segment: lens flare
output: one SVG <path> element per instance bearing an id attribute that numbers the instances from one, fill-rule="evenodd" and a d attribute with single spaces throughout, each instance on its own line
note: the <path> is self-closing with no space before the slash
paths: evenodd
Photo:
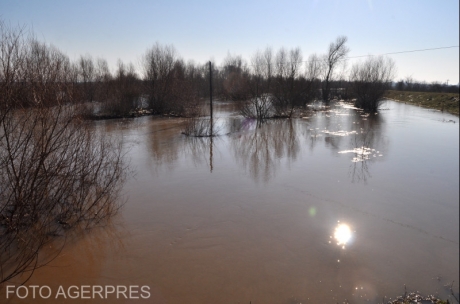
<path id="1" fill-rule="evenodd" d="M 345 224 L 339 224 L 335 229 L 334 233 L 334 237 L 337 241 L 337 245 L 346 245 L 350 240 L 352 236 L 352 234 L 351 230 L 349 226 Z"/>

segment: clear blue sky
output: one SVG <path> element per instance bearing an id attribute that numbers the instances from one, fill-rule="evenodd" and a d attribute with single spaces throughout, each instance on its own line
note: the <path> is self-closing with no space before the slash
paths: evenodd
<path id="1" fill-rule="evenodd" d="M 283 46 L 287 48 L 300 47 L 305 60 L 312 53 L 325 53 L 330 42 L 340 35 L 347 35 L 350 57 L 356 56 L 459 45 L 459 0 L 391 0 L 385 1 L 363 0 L 305 0 L 301 1 L 243 0 L 224 1 L 134 0 L 127 1 L 91 0 L 68 1 L 64 0 L 0 0 L 0 18 L 11 25 L 24 25 L 31 29 L 39 39 L 55 45 L 73 59 L 86 54 L 107 59 L 113 68 L 118 59 L 136 64 L 147 49 L 157 41 L 163 44 L 173 44 L 183 59 L 203 63 L 213 58 L 219 64 L 228 53 L 239 54 L 248 59 L 257 50 L 270 46 L 275 50 Z M 393 55 L 398 69 L 397 79 L 411 76 L 418 80 L 449 82 L 456 85 L 459 81 L 459 48 Z"/>

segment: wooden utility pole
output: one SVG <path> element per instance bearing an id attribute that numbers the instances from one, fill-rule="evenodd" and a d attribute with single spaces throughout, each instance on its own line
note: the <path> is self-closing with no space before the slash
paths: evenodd
<path id="1" fill-rule="evenodd" d="M 212 174 L 213 168 L 213 138 L 211 135 L 210 140 L 210 171 Z"/>
<path id="2" fill-rule="evenodd" d="M 212 95 L 212 70 L 211 61 L 209 61 L 209 73 L 210 93 L 210 136 L 213 136 L 213 112 Z"/>

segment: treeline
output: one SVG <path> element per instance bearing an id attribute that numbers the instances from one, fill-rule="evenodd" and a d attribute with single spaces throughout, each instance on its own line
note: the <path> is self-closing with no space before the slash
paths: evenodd
<path id="1" fill-rule="evenodd" d="M 394 82 L 393 88 L 394 90 L 403 91 L 427 92 L 444 93 L 459 93 L 459 85 L 448 85 L 448 83 L 443 83 L 435 81 L 430 83 L 423 81 L 418 81 L 409 76 L 404 79 L 402 79 L 395 83 Z"/>
<path id="2" fill-rule="evenodd" d="M 291 117 L 295 109 L 306 105 L 317 99 L 328 105 L 331 99 L 349 99 L 354 101 L 355 105 L 368 111 L 376 111 L 382 100 L 385 90 L 389 88 L 395 73 L 394 63 L 390 58 L 378 57 L 370 57 L 366 61 L 354 64 L 348 72 L 345 68 L 346 59 L 349 49 L 346 45 L 347 40 L 346 36 L 340 36 L 334 42 L 330 43 L 327 53 L 321 55 L 313 54 L 304 62 L 299 48 L 288 50 L 282 48 L 275 53 L 271 48 L 267 48 L 262 52 L 258 51 L 253 56 L 248 64 L 243 63 L 241 57 L 227 58 L 222 69 L 223 96 L 241 102 L 240 111 L 244 116 L 257 118 L 280 117 Z"/>
<path id="3" fill-rule="evenodd" d="M 104 58 L 93 58 L 89 55 L 81 56 L 77 61 L 72 61 L 63 53 L 54 47 L 31 39 L 23 39 L 24 47 L 30 50 L 30 58 L 17 66 L 9 67 L 17 70 L 17 79 L 13 80 L 16 97 L 7 99 L 15 107 L 31 107 L 40 104 L 46 105 L 61 104 L 83 104 L 80 116 L 102 118 L 131 116 L 146 113 L 185 116 L 196 116 L 201 114 L 200 110 L 205 98 L 209 97 L 209 78 L 212 73 L 213 95 L 217 98 L 234 101 L 239 104 L 241 114 L 248 117 L 262 118 L 273 117 L 291 117 L 296 109 L 316 100 L 321 100 L 327 105 L 333 98 L 356 99 L 356 105 L 366 110 L 374 111 L 378 108 L 384 92 L 390 85 L 394 77 L 394 63 L 389 59 L 381 57 L 371 57 L 364 62 L 353 65 L 347 72 L 345 68 L 346 57 L 349 52 L 346 36 L 340 36 L 330 44 L 325 54 L 312 54 L 305 61 L 299 48 L 274 50 L 270 48 L 256 52 L 248 61 L 239 55 L 228 55 L 220 66 L 213 63 L 198 64 L 191 61 L 185 62 L 172 45 L 155 44 L 142 55 L 142 59 L 137 68 L 131 63 L 127 64 L 119 61 L 113 73 Z M 55 79 L 45 70 L 58 63 L 65 72 L 65 79 Z M 30 89 L 38 84 L 44 86 L 42 91 L 48 93 L 39 97 Z M 55 93 L 49 88 L 62 86 L 65 82 L 65 89 L 59 90 L 58 97 L 45 95 Z M 8 81 L 5 74 L 0 74 L 0 82 Z M 49 54 L 55 61 L 50 61 L 44 54 Z M 12 65 L 8 61 L 3 65 Z"/>
<path id="4" fill-rule="evenodd" d="M 2 25 L 2 39 L 14 33 L 29 52 L 28 59 L 20 61 L 17 53 L 13 61 L 2 61 L 3 71 L 16 70 L 16 79 L 7 79 L 5 72 L 0 72 L 1 92 L 14 107 L 32 107 L 40 104 L 49 106 L 56 102 L 55 96 L 46 95 L 65 83 L 65 89 L 59 90 L 58 103 L 81 104 L 80 115 L 89 118 L 125 117 L 146 113 L 182 116 L 196 116 L 202 114 L 201 105 L 209 98 L 210 90 L 209 84 L 210 68 L 208 63 L 186 62 L 172 45 L 155 44 L 145 51 L 137 65 L 119 61 L 113 72 L 105 59 L 84 55 L 73 61 L 57 48 L 30 38 L 25 39 L 23 30 L 11 30 Z M 304 58 L 299 48 L 273 50 L 269 48 L 256 51 L 248 60 L 239 55 L 228 54 L 221 64 L 211 63 L 213 94 L 215 98 L 237 102 L 242 115 L 258 118 L 275 117 L 292 117 L 294 110 L 318 99 L 327 105 L 334 98 L 354 100 L 356 106 L 369 111 L 377 110 L 383 97 L 383 92 L 388 89 L 407 91 L 459 93 L 459 86 L 436 82 L 429 83 L 417 81 L 410 76 L 393 83 L 395 72 L 394 62 L 390 59 L 381 57 L 371 57 L 350 67 L 345 66 L 349 50 L 346 36 L 341 36 L 332 41 L 324 54 L 311 54 L 308 58 Z M 65 79 L 57 79 L 48 71 L 55 63 L 65 70 Z M 4 82 L 14 82 L 14 92 L 5 92 Z M 43 88 L 43 96 L 33 93 L 39 83 Z M 7 53 L 2 40 L 3 54 Z"/>

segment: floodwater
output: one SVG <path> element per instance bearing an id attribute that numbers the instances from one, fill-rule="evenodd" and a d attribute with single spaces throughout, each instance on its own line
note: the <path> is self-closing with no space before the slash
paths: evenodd
<path id="1" fill-rule="evenodd" d="M 404 289 L 448 297 L 449 291 L 444 285 L 454 282 L 454 289 L 458 291 L 459 262 L 459 117 L 413 106 L 387 101 L 378 115 L 365 115 L 347 104 L 340 104 L 326 111 L 317 111 L 307 117 L 290 120 L 272 120 L 258 128 L 254 121 L 241 119 L 228 103 L 215 103 L 219 136 L 214 138 L 189 138 L 181 134 L 183 119 L 143 117 L 135 119 L 98 122 L 97 128 L 123 138 L 134 174 L 124 186 L 124 206 L 108 227 L 97 229 L 66 246 L 60 256 L 45 267 L 37 270 L 27 285 L 48 285 L 55 291 L 61 286 L 101 285 L 150 286 L 150 298 L 133 300 L 119 299 L 120 303 L 341 303 L 346 300 L 352 303 L 376 303 L 404 293 Z M 24 303 L 20 299 L 14 298 L 6 303 Z M 89 302 L 116 302 L 112 300 L 85 300 Z M 34 303 L 49 302 L 38 298 Z"/>

